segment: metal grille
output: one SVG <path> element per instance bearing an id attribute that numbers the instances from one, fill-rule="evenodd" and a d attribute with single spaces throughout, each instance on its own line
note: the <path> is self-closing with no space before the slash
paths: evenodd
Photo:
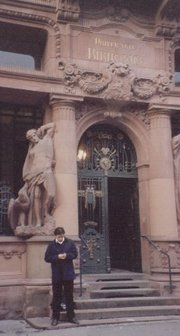
<path id="1" fill-rule="evenodd" d="M 6 185 L 6 184 L 2 182 L 0 185 L 0 234 L 10 234 L 12 233 L 10 228 L 7 222 L 7 217 L 8 205 L 10 200 L 13 196 L 11 189 L 12 188 Z"/>
<path id="2" fill-rule="evenodd" d="M 86 153 L 86 158 L 79 161 L 78 166 L 81 173 L 86 173 L 90 172 L 96 175 L 102 174 L 106 173 L 106 175 L 111 176 L 137 176 L 136 163 L 137 162 L 135 150 L 132 144 L 125 134 L 115 128 L 108 129 L 110 127 L 102 125 L 103 127 L 99 125 L 95 128 L 90 129 L 86 132 L 81 141 L 78 149 Z"/>
<path id="3" fill-rule="evenodd" d="M 129 138 L 122 132 L 118 128 L 107 125 L 97 125 L 88 129 L 81 139 L 78 150 L 78 159 L 79 189 L 78 193 L 79 197 L 79 229 L 82 242 L 81 251 L 81 269 L 83 273 L 94 273 L 109 272 L 111 267 L 110 263 L 109 236 L 109 226 L 113 227 L 114 233 L 114 238 L 117 242 L 116 249 L 120 250 L 119 247 L 120 237 L 118 237 L 118 230 L 120 225 L 124 231 L 128 223 L 134 226 L 134 219 L 130 221 L 130 213 L 132 216 L 131 191 L 127 195 L 128 202 L 123 200 L 122 205 L 123 210 L 120 212 L 118 201 L 122 186 L 120 180 L 124 181 L 127 187 L 127 180 L 131 186 L 137 178 L 136 160 L 136 155 L 134 147 Z M 113 204 L 111 206 L 111 198 L 114 194 Z M 117 252 L 115 258 L 118 264 Z M 126 248 L 129 254 L 130 247 Z M 112 207 L 115 202 L 117 207 Z M 114 180 L 113 188 L 110 188 Z M 126 209 L 125 203 L 128 203 Z M 125 221 L 124 227 L 122 221 Z M 111 212 L 112 208 L 115 211 Z M 118 190 L 116 187 L 118 184 Z"/>

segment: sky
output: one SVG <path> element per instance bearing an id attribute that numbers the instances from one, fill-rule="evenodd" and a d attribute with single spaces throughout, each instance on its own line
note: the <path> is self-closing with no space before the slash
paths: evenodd
<path id="1" fill-rule="evenodd" d="M 32 56 L 28 55 L 19 54 L 15 53 L 6 52 L 2 51 L 0 51 L 0 66 L 13 66 L 26 68 L 30 69 L 34 69 L 35 68 L 34 64 L 34 60 Z"/>

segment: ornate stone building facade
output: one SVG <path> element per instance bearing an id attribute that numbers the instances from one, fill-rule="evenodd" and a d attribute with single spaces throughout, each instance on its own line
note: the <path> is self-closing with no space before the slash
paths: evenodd
<path id="1" fill-rule="evenodd" d="M 168 283 L 169 264 L 166 255 L 170 257 L 173 282 L 175 287 L 174 294 L 178 293 L 180 286 L 180 220 L 179 215 L 180 192 L 179 188 L 180 172 L 180 99 L 180 5 L 178 0 L 137 1 L 99 0 L 1 0 L 0 9 L 0 149 L 1 156 L 0 169 L 0 292 L 2 305 L 0 312 L 3 317 L 20 316 L 46 315 L 47 311 L 50 280 L 49 266 L 44 263 L 44 252 L 48 242 L 52 239 L 52 230 L 44 231 L 41 227 L 36 230 L 32 229 L 29 236 L 15 235 L 8 222 L 7 210 L 10 199 L 16 198 L 23 185 L 22 170 L 28 148 L 26 133 L 29 129 L 36 128 L 54 122 L 55 132 L 53 137 L 55 163 L 53 168 L 56 190 L 56 207 L 53 215 L 54 221 L 52 225 L 64 227 L 67 235 L 75 239 L 79 245 L 81 237 L 84 250 L 87 245 L 89 251 L 82 256 L 83 268 L 84 273 L 111 272 L 113 268 L 146 273 L 147 277 L 159 283 L 163 294 Z M 43 304 L 38 308 L 35 300 L 42 297 Z"/>

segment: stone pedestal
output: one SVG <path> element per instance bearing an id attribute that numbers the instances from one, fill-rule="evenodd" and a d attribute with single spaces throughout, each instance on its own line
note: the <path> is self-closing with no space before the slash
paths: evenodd
<path id="1" fill-rule="evenodd" d="M 37 237 L 33 237 L 26 242 L 26 261 L 27 269 L 25 285 L 25 297 L 23 311 L 23 316 L 26 318 L 41 316 L 50 316 L 50 302 L 51 280 L 51 269 L 50 265 L 44 261 L 44 257 L 47 246 L 49 243 L 54 237 L 39 237 L 35 236 Z"/>

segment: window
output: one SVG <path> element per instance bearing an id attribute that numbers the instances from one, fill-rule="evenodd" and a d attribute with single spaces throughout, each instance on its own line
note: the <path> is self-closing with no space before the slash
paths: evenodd
<path id="1" fill-rule="evenodd" d="M 42 60 L 44 55 L 47 38 L 47 31 L 42 29 L 38 28 L 23 26 L 4 22 L 0 22 L 0 66 L 7 66 L 27 68 L 31 70 L 35 69 L 36 71 L 41 69 Z"/>
<path id="2" fill-rule="evenodd" d="M 176 84 L 180 84 L 180 48 L 179 48 L 175 50 L 175 82 Z"/>
<path id="3" fill-rule="evenodd" d="M 25 68 L 30 69 L 35 69 L 35 61 L 33 57 L 28 55 L 16 54 L 18 53 L 0 51 L 0 66 L 12 66 Z"/>

